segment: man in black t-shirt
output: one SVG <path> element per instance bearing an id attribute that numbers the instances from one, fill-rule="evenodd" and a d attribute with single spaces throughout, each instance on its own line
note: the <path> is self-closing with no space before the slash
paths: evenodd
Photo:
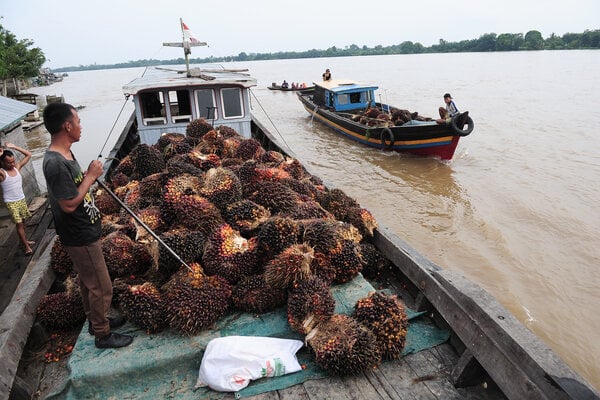
<path id="1" fill-rule="evenodd" d="M 103 255 L 100 239 L 101 235 L 101 215 L 90 192 L 90 188 L 103 171 L 102 163 L 98 160 L 92 161 L 85 174 L 71 151 L 72 144 L 79 141 L 81 136 L 80 120 L 75 107 L 65 103 L 51 103 L 44 110 L 44 123 L 51 136 L 51 141 L 43 162 L 43 171 L 47 184 L 48 194 L 57 232 L 66 251 L 72 260 L 74 269 L 79 275 L 81 292 L 84 309 L 90 324 L 90 330 L 95 336 L 95 346 L 101 348 L 115 348 L 129 345 L 133 338 L 109 330 L 122 324 L 123 320 L 109 320 L 108 315 L 112 298 L 112 284 Z"/>

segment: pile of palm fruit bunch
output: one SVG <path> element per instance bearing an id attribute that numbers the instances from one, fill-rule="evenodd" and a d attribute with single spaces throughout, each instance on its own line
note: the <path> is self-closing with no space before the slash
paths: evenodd
<path id="1" fill-rule="evenodd" d="M 190 123 L 185 134 L 165 133 L 154 146 L 140 144 L 112 171 L 105 184 L 144 224 L 137 222 L 105 189 L 95 191 L 95 201 L 103 215 L 103 251 L 113 284 L 113 302 L 132 323 L 151 334 L 169 328 L 190 336 L 198 334 L 232 311 L 260 314 L 285 306 L 290 327 L 305 336 L 319 366 L 334 374 L 345 375 L 376 366 L 382 359 L 397 357 L 403 346 L 407 325 L 403 305 L 395 298 L 378 295 L 360 300 L 351 316 L 334 314 L 335 303 L 330 290 L 332 285 L 348 282 L 360 274 L 376 277 L 389 267 L 389 263 L 371 243 L 377 224 L 372 214 L 339 189 L 328 189 L 321 180 L 309 173 L 299 161 L 275 151 L 266 151 L 257 140 L 244 138 L 228 126 L 214 127 L 201 118 Z M 63 275 L 69 275 L 69 266 L 58 243 L 53 269 Z M 144 225 L 151 229 L 160 241 L 149 234 Z M 163 243 L 179 256 L 174 256 Z"/>
<path id="2" fill-rule="evenodd" d="M 400 109 L 393 107 L 389 107 L 389 110 L 384 110 L 380 107 L 376 106 L 371 106 L 365 110 L 352 115 L 351 118 L 354 121 L 370 127 L 386 127 L 401 126 L 404 124 L 413 120 L 420 121 L 430 121 L 433 119 L 429 117 L 420 116 L 418 112 L 411 112 L 405 109 Z"/>

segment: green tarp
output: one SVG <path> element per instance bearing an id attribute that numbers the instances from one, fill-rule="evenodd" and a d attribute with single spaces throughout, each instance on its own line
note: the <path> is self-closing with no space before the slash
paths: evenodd
<path id="1" fill-rule="evenodd" d="M 204 350 L 211 339 L 222 336 L 263 336 L 303 340 L 302 336 L 289 328 L 285 308 L 275 311 L 257 316 L 246 313 L 234 313 L 219 321 L 215 327 L 196 336 L 188 337 L 171 330 L 149 335 L 129 324 L 124 325 L 118 332 L 132 334 L 135 338 L 133 344 L 123 349 L 96 349 L 92 335 L 87 334 L 87 324 L 83 329 L 72 352 L 68 365 L 70 372 L 67 382 L 60 392 L 49 397 L 53 399 L 149 399 L 166 398 L 189 399 L 217 399 L 224 394 L 205 388 L 194 390 Z M 297 354 L 300 364 L 307 366 L 302 371 L 274 378 L 265 378 L 255 381 L 238 393 L 242 397 L 284 388 L 312 379 L 322 378 L 326 375 L 312 360 L 307 349 L 303 347 Z M 432 347 L 444 342 L 449 338 L 449 333 L 436 327 L 424 319 L 418 318 L 420 314 L 407 310 L 410 321 L 404 355 Z M 336 313 L 350 314 L 356 301 L 375 290 L 361 275 L 349 283 L 332 287 L 332 291 L 336 300 Z"/>

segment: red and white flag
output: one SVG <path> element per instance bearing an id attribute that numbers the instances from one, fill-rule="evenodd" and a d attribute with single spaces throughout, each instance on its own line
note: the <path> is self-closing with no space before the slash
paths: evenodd
<path id="1" fill-rule="evenodd" d="M 183 31 L 184 41 L 188 41 L 191 43 L 198 43 L 200 42 L 193 34 L 187 25 L 182 21 L 182 27 Z"/>

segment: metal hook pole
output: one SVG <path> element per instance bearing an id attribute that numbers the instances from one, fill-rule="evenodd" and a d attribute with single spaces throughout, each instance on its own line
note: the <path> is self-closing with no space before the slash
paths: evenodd
<path id="1" fill-rule="evenodd" d="M 168 250 L 175 259 L 182 264 L 189 270 L 193 272 L 192 268 L 184 261 L 181 258 L 176 252 L 172 249 L 151 229 L 113 192 L 102 182 L 99 180 L 95 181 L 114 198 L 120 205 L 122 207 L 145 229 L 151 234 L 151 236 L 167 250 Z"/>

